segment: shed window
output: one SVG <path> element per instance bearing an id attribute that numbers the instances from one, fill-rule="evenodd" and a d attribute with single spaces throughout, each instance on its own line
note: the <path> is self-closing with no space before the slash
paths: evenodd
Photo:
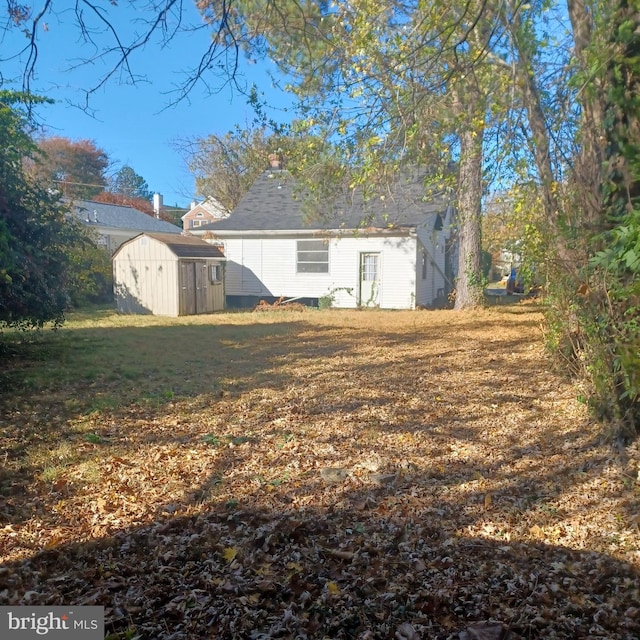
<path id="1" fill-rule="evenodd" d="M 424 250 L 422 253 L 422 260 L 421 264 L 422 270 L 422 278 L 424 281 L 427 277 L 427 254 Z"/>
<path id="2" fill-rule="evenodd" d="M 329 269 L 329 254 L 328 245 L 322 240 L 297 240 L 297 273 L 328 273 Z"/>
<path id="3" fill-rule="evenodd" d="M 218 265 L 210 265 L 210 282 L 214 283 L 222 281 L 222 272 L 221 265 L 217 264 Z"/>

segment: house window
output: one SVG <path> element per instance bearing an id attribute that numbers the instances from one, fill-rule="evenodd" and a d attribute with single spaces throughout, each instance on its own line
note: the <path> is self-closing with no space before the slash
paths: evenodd
<path id="1" fill-rule="evenodd" d="M 362 282 L 375 282 L 378 278 L 378 254 L 366 254 L 362 256 Z"/>
<path id="2" fill-rule="evenodd" d="M 422 278 L 424 281 L 427 277 L 427 254 L 424 250 L 422 253 L 422 260 L 421 264 L 422 274 Z"/>
<path id="3" fill-rule="evenodd" d="M 297 240 L 297 273 L 329 273 L 329 253 L 328 246 L 324 240 Z"/>
<path id="4" fill-rule="evenodd" d="M 96 242 L 98 246 L 108 249 L 109 247 L 109 237 L 103 234 L 98 234 Z"/>
<path id="5" fill-rule="evenodd" d="M 210 279 L 211 283 L 216 283 L 222 281 L 222 270 L 221 265 L 217 264 L 210 266 Z"/>

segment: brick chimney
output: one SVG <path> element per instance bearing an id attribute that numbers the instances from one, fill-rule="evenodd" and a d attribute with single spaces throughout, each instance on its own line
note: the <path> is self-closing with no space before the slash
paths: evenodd
<path id="1" fill-rule="evenodd" d="M 280 154 L 276 153 L 271 153 L 268 157 L 270 165 L 271 168 L 277 170 L 281 169 L 281 161 Z"/>

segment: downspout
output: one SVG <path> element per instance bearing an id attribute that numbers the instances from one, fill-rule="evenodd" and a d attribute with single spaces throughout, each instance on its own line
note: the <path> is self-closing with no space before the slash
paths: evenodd
<path id="1" fill-rule="evenodd" d="M 423 248 L 424 251 L 431 260 L 433 264 L 436 268 L 438 272 L 442 275 L 445 281 L 449 286 L 453 288 L 453 284 L 448 278 L 445 273 L 441 270 L 437 263 L 435 259 L 430 253 L 426 247 L 425 247 L 421 241 L 420 244 Z"/>

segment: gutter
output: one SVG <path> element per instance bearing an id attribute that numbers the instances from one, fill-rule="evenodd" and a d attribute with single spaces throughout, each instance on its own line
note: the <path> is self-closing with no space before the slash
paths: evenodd
<path id="1" fill-rule="evenodd" d="M 280 230 L 234 230 L 192 229 L 188 230 L 192 235 L 199 236 L 210 234 L 215 238 L 267 237 L 280 237 L 284 238 L 301 236 L 360 237 L 382 236 L 403 237 L 416 236 L 415 227 L 394 227 L 387 229 L 375 227 L 358 229 L 302 229 Z"/>

